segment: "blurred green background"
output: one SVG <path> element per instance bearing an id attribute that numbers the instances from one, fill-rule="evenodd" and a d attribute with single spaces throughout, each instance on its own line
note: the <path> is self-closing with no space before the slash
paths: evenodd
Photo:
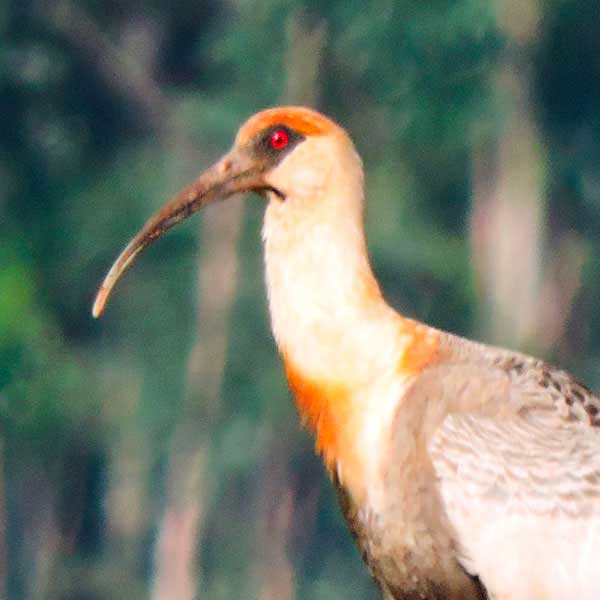
<path id="1" fill-rule="evenodd" d="M 391 303 L 407 314 L 457 333 L 535 353 L 565 366 L 600 391 L 600 12 L 597 0 L 406 0 L 370 2 L 151 0 L 4 0 L 0 10 L 0 598 L 94 600 L 111 598 L 317 600 L 376 598 L 376 593 L 337 511 L 334 494 L 307 435 L 300 428 L 270 334 L 262 278 L 260 236 L 263 202 L 256 197 L 218 205 L 170 233 L 143 256 L 118 288 L 102 320 L 95 322 L 89 314 L 95 290 L 120 249 L 160 204 L 230 146 L 238 125 L 256 110 L 284 102 L 304 103 L 321 109 L 347 127 L 365 161 L 368 188 L 367 227 L 374 268 Z"/>

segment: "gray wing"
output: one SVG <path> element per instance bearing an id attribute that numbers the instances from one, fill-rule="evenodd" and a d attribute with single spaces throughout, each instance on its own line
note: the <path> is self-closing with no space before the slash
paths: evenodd
<path id="1" fill-rule="evenodd" d="M 449 410 L 433 430 L 427 445 L 443 507 L 454 533 L 463 567 L 478 576 L 494 598 L 505 600 L 562 600 L 570 598 L 600 600 L 600 430 L 597 417 L 600 401 L 567 374 L 531 358 L 490 349 L 492 356 L 483 361 L 461 364 L 446 364 L 430 375 Z"/>

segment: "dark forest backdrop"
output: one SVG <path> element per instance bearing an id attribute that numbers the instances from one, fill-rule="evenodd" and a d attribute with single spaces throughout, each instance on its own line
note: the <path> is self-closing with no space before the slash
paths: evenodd
<path id="1" fill-rule="evenodd" d="M 339 516 L 331 487 L 298 422 L 269 331 L 263 286 L 259 235 L 263 206 L 257 198 L 219 205 L 166 236 L 128 273 L 99 323 L 89 315 L 94 294 L 112 259 L 156 207 L 231 145 L 237 126 L 255 110 L 287 101 L 317 106 L 348 128 L 365 160 L 368 191 L 367 225 L 374 267 L 391 303 L 410 315 L 458 333 L 536 353 L 564 365 L 600 392 L 600 12 L 597 0 L 395 0 L 371 2 L 152 0 L 5 0 L 0 5 L 0 569 L 0 598 L 94 600 L 109 598 L 311 600 L 376 598 L 374 589 Z"/>

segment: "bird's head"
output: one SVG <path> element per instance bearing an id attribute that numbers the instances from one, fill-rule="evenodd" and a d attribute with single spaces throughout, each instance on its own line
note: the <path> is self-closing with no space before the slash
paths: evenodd
<path id="1" fill-rule="evenodd" d="M 170 199 L 145 225 L 120 254 L 107 275 L 98 293 L 92 313 L 96 318 L 102 313 L 111 291 L 121 276 L 143 250 L 166 231 L 208 204 L 241 192 L 254 191 L 283 206 L 314 203 L 327 197 L 326 190 L 331 184 L 343 188 L 345 183 L 362 186 L 362 172 L 359 159 L 349 138 L 343 129 L 316 111 L 300 107 L 281 107 L 262 111 L 251 117 L 239 130 L 232 149 L 193 182 Z M 351 177 L 354 171 L 358 179 Z"/>

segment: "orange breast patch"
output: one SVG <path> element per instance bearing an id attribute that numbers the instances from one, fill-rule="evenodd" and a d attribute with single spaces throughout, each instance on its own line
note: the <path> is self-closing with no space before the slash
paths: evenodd
<path id="1" fill-rule="evenodd" d="M 349 389 L 342 384 L 315 380 L 306 377 L 288 360 L 284 358 L 287 378 L 291 390 L 295 398 L 298 409 L 304 425 L 314 432 L 316 437 L 316 449 L 321 454 L 326 465 L 330 471 L 334 469 L 336 464 L 344 455 L 349 453 L 352 445 L 350 437 L 354 431 L 352 408 L 352 401 Z"/>
<path id="2" fill-rule="evenodd" d="M 327 468 L 332 471 L 340 462 L 347 477 L 352 477 L 354 473 L 359 471 L 360 463 L 357 446 L 361 422 L 365 418 L 363 405 L 357 405 L 350 386 L 338 381 L 322 380 L 312 378 L 300 371 L 284 352 L 283 356 L 289 386 L 294 396 L 303 424 L 315 434 L 317 451 L 321 454 Z M 415 321 L 402 318 L 399 333 L 406 341 L 397 363 L 398 373 L 404 376 L 414 376 L 437 359 L 439 348 L 439 332 Z"/>

